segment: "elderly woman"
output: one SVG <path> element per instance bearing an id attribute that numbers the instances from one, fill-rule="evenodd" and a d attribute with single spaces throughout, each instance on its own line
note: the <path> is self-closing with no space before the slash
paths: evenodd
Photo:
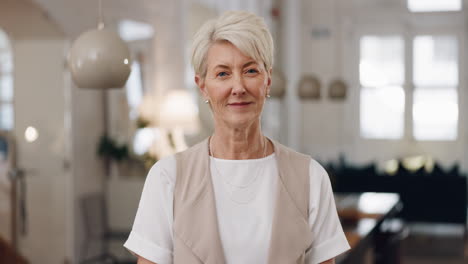
<path id="1" fill-rule="evenodd" d="M 132 231 L 124 246 L 138 256 L 138 263 L 176 264 L 219 264 L 223 263 L 246 264 L 276 263 L 281 264 L 306 263 L 334 263 L 334 257 L 350 248 L 348 244 L 338 218 L 329 179 L 324 169 L 314 160 L 267 138 L 262 134 L 260 120 L 265 101 L 269 96 L 273 58 L 273 40 L 262 18 L 244 11 L 229 11 L 214 20 L 206 22 L 195 36 L 193 46 L 192 62 L 196 74 L 195 81 L 214 115 L 215 131 L 209 138 L 183 152 L 160 160 L 152 168 L 147 177 Z"/>

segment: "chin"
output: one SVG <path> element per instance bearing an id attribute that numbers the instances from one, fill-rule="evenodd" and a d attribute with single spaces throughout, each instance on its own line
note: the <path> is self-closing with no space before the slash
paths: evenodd
<path id="1" fill-rule="evenodd" d="M 260 120 L 259 119 L 257 116 L 251 115 L 247 115 L 249 116 L 242 116 L 234 117 L 228 120 L 228 122 L 229 126 L 237 128 L 245 128 L 249 126 L 255 122 Z"/>

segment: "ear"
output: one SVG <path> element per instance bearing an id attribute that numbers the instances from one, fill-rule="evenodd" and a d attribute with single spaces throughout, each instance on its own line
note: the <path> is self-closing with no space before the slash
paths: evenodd
<path id="1" fill-rule="evenodd" d="M 268 76 L 266 92 L 268 92 L 265 94 L 269 94 L 270 92 L 272 81 L 272 69 L 271 67 L 268 71 Z"/>
<path id="2" fill-rule="evenodd" d="M 205 80 L 200 75 L 196 74 L 195 77 L 195 82 L 197 85 L 201 93 L 205 100 L 209 99 L 208 93 L 206 91 L 205 84 Z"/>

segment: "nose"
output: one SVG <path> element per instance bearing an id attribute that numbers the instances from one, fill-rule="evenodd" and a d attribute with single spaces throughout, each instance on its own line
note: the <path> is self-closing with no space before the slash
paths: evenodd
<path id="1" fill-rule="evenodd" d="M 232 95 L 244 95 L 246 92 L 245 86 L 243 81 L 242 77 L 236 77 L 238 78 L 233 78 L 232 91 Z"/>

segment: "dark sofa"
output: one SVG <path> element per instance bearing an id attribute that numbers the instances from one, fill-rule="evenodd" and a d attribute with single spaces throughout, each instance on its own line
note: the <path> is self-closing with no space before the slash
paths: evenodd
<path id="1" fill-rule="evenodd" d="M 451 171 L 445 171 L 436 164 L 432 173 L 427 173 L 423 170 L 412 172 L 405 170 L 400 163 L 399 170 L 392 176 L 377 172 L 374 163 L 367 166 L 359 167 L 344 165 L 341 162 L 340 166 L 331 164 L 326 167 L 330 175 L 335 192 L 342 193 L 365 192 L 391 192 L 399 194 L 403 205 L 403 209 L 398 216 L 408 222 L 450 223 L 463 224 L 466 231 L 467 213 L 467 177 L 459 172 L 457 165 Z"/>

